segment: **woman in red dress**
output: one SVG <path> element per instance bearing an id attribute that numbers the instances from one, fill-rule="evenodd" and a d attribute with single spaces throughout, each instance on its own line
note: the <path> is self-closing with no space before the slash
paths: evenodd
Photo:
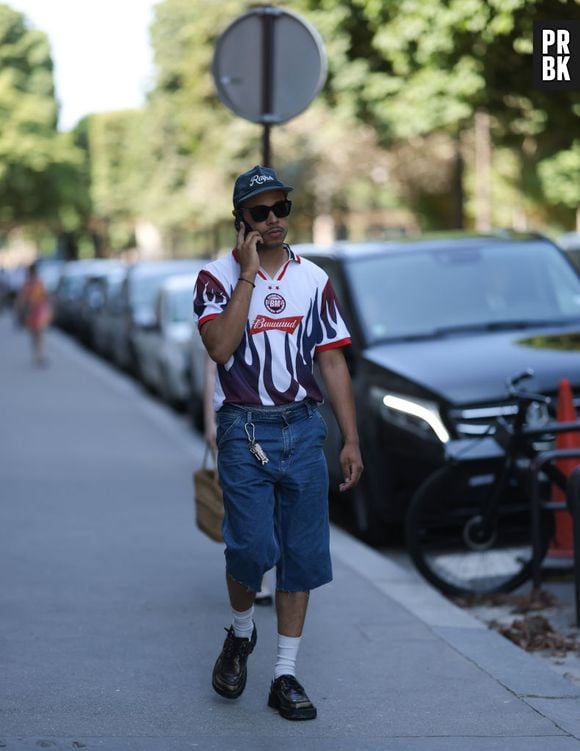
<path id="1" fill-rule="evenodd" d="M 37 267 L 34 262 L 28 269 L 27 279 L 20 291 L 17 300 L 17 312 L 31 336 L 34 358 L 37 365 L 42 366 L 46 365 L 44 331 L 51 321 L 52 315 L 52 307 L 50 297 L 42 281 L 38 276 Z"/>

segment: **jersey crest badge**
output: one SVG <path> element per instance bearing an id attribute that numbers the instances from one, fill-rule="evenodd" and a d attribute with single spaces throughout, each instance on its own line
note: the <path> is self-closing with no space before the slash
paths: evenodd
<path id="1" fill-rule="evenodd" d="M 270 313 L 277 314 L 283 312 L 286 307 L 286 301 L 280 294 L 276 293 L 270 293 L 265 297 L 264 304 L 266 308 Z"/>

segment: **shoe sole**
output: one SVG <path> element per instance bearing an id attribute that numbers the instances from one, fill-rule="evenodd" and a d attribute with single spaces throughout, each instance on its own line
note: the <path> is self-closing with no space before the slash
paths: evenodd
<path id="1" fill-rule="evenodd" d="M 317 718 L 317 710 L 315 706 L 300 708 L 291 708 L 282 706 L 279 700 L 271 693 L 268 699 L 268 705 L 269 707 L 277 710 L 284 719 L 295 721 L 310 720 Z"/>
<path id="2" fill-rule="evenodd" d="M 258 606 L 269 606 L 273 604 L 273 598 L 270 594 L 260 598 L 256 597 L 254 605 Z"/>

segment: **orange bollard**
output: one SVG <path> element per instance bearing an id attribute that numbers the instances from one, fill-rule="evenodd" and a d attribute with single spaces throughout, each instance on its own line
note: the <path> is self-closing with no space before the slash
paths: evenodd
<path id="1" fill-rule="evenodd" d="M 573 561 L 574 556 L 574 539 L 572 518 L 568 510 L 555 510 L 554 515 L 555 532 L 546 556 L 562 561 L 567 560 Z M 571 422 L 577 420 L 570 381 L 566 379 L 561 379 L 559 388 L 557 414 L 557 421 L 562 422 Z M 556 434 L 556 449 L 569 449 L 580 448 L 580 433 L 576 432 Z M 556 462 L 559 469 L 569 478 L 576 466 L 580 465 L 580 459 L 561 459 Z M 566 501 L 566 492 L 555 486 L 552 495 L 553 501 Z"/>

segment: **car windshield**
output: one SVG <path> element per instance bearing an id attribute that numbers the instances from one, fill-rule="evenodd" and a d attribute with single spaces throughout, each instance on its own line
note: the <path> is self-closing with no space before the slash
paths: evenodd
<path id="1" fill-rule="evenodd" d="M 181 290 L 176 290 L 170 295 L 168 303 L 169 305 L 169 321 L 172 323 L 193 322 L 193 289 L 185 288 Z"/>
<path id="2" fill-rule="evenodd" d="M 171 276 L 177 276 L 196 272 L 200 266 L 200 262 L 176 262 L 174 266 L 165 267 L 157 270 L 148 270 L 142 273 L 137 269 L 130 279 L 129 290 L 129 296 L 133 309 L 144 308 L 153 308 L 156 296 L 163 281 Z"/>
<path id="3" fill-rule="evenodd" d="M 492 330 L 502 328 L 544 325 L 580 319 L 580 280 L 566 260 L 550 244 L 538 242 L 518 243 L 418 250 L 411 249 L 358 259 L 349 265 L 354 297 L 358 306 L 362 325 L 369 343 L 395 338 L 430 337 L 468 329 Z"/>
<path id="4" fill-rule="evenodd" d="M 135 308 L 153 308 L 155 297 L 163 281 L 176 271 L 165 271 L 153 274 L 141 275 L 135 275 L 131 283 L 130 293 L 132 304 Z"/>

